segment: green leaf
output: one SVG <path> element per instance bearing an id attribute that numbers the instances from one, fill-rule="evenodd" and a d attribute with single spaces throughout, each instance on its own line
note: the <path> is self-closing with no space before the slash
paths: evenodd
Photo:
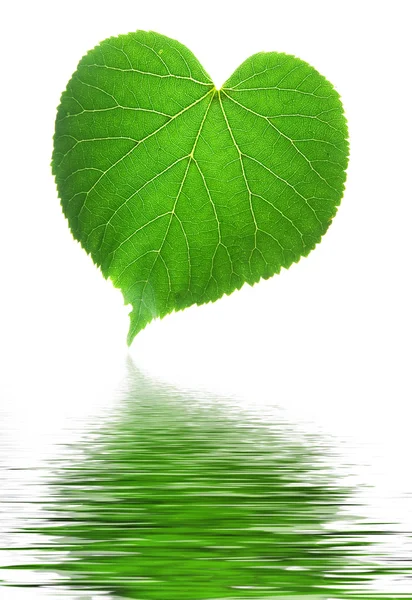
<path id="1" fill-rule="evenodd" d="M 113 284 L 121 289 L 126 303 L 132 305 L 129 343 L 152 319 L 189 306 L 215 300 L 240 288 L 245 282 L 253 284 L 286 268 L 313 249 L 329 226 L 343 193 L 348 156 L 347 126 L 339 96 L 330 83 L 311 66 L 297 58 L 282 53 L 259 53 L 244 61 L 219 91 L 191 52 L 178 42 L 153 32 L 139 31 L 105 40 L 82 59 L 63 94 L 57 115 L 52 166 L 63 208 L 73 234 Z"/>

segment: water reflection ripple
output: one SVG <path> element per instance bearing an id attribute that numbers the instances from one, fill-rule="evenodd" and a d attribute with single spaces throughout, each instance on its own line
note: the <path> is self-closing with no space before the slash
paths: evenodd
<path id="1" fill-rule="evenodd" d="M 251 411 L 236 412 L 236 402 L 194 397 L 157 384 L 132 371 L 127 392 L 116 412 L 59 462 L 50 464 L 47 498 L 38 496 L 42 514 L 30 515 L 30 503 L 22 507 L 22 518 L 8 536 L 16 560 L 7 569 L 26 569 L 33 577 L 22 585 L 33 590 L 52 590 L 52 598 L 72 594 L 72 598 L 89 597 L 176 600 L 255 598 L 265 599 L 278 598 L 412 598 L 412 594 L 397 591 L 396 581 L 410 577 L 410 557 L 401 553 L 384 556 L 376 539 L 389 533 L 349 517 L 345 507 L 353 503 L 353 490 L 328 469 L 327 451 L 321 439 L 305 439 L 286 422 L 269 423 Z"/>

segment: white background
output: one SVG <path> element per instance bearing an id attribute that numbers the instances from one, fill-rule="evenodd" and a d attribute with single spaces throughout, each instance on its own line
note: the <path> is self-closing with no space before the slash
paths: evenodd
<path id="1" fill-rule="evenodd" d="M 409 469 L 411 417 L 411 235 L 412 215 L 411 47 L 408 2 L 272 1 L 225 2 L 169 1 L 85 1 L 5 3 L 1 17 L 1 185 L 0 242 L 1 246 L 0 377 L 1 408 L 11 422 L 15 445 L 24 445 L 30 455 L 40 451 L 45 433 L 60 435 L 70 417 L 98 412 L 122 380 L 128 351 L 139 369 L 180 386 L 228 394 L 247 404 L 279 405 L 294 419 L 303 419 L 337 438 L 350 436 L 379 448 L 380 486 L 405 492 L 412 487 Z M 305 259 L 270 280 L 244 289 L 211 305 L 195 307 L 150 324 L 127 349 L 128 311 L 120 292 L 112 288 L 73 239 L 61 211 L 50 169 L 55 112 L 62 91 L 83 54 L 104 38 L 138 29 L 151 29 L 179 40 L 192 50 L 219 86 L 245 58 L 258 51 L 281 51 L 297 55 L 313 65 L 333 83 L 342 97 L 350 130 L 350 161 L 346 191 L 338 214 L 320 246 Z"/>
<path id="2" fill-rule="evenodd" d="M 184 384 L 233 393 L 265 390 L 280 402 L 302 404 L 304 409 L 330 412 L 356 425 L 359 414 L 388 419 L 388 429 L 404 425 L 397 411 L 406 411 L 411 397 L 411 200 L 410 35 L 407 2 L 208 2 L 119 2 L 21 3 L 4 5 L 2 18 L 1 129 L 1 309 L 2 387 L 17 400 L 30 386 L 32 403 L 63 385 L 81 390 L 81 381 L 107 376 L 107 366 L 124 362 L 129 314 L 119 291 L 112 288 L 72 238 L 61 210 L 50 168 L 55 112 L 62 91 L 83 54 L 105 37 L 138 29 L 152 29 L 178 39 L 192 49 L 219 86 L 248 55 L 264 49 L 291 52 L 311 63 L 335 85 L 342 97 L 349 123 L 351 152 L 346 191 L 336 218 L 322 242 L 309 257 L 266 282 L 242 290 L 211 305 L 192 308 L 151 324 L 136 339 L 130 351 L 138 365 Z"/>

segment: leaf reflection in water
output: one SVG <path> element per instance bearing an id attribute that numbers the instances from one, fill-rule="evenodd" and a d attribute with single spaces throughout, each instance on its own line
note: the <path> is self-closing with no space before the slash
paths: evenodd
<path id="1" fill-rule="evenodd" d="M 49 541 L 41 544 L 42 565 L 30 566 L 37 571 L 57 571 L 62 578 L 56 583 L 73 589 L 106 592 L 116 598 L 176 600 L 291 597 L 354 598 L 363 591 L 363 598 L 384 597 L 365 592 L 369 583 L 391 570 L 368 558 L 370 547 L 368 532 L 343 526 L 342 506 L 350 500 L 350 489 L 344 488 L 328 470 L 321 440 L 304 439 L 287 422 L 269 423 L 252 411 L 240 413 L 235 401 L 194 396 L 151 381 L 130 366 L 127 390 L 117 415 L 104 425 L 92 440 L 84 443 L 82 458 L 61 467 L 48 508 L 49 520 L 35 531 Z M 343 529 L 335 529 L 339 520 Z"/>

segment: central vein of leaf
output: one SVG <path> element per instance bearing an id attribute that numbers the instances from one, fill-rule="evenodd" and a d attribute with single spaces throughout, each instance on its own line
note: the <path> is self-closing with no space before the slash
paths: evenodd
<path id="1" fill-rule="evenodd" d="M 194 157 L 197 145 L 199 139 L 216 91 L 214 87 L 206 94 L 206 98 L 209 94 L 211 97 L 202 120 L 198 131 L 191 151 L 187 157 L 187 165 L 182 180 L 171 211 L 170 216 L 164 237 L 160 246 L 156 252 L 154 260 L 148 276 L 144 285 L 142 292 L 142 297 L 144 297 L 145 290 L 158 260 L 162 260 L 167 272 L 169 287 L 169 295 L 171 290 L 171 282 L 169 272 L 166 264 L 163 260 L 161 254 L 163 248 L 169 233 L 173 218 L 177 219 L 183 235 L 187 249 L 188 271 L 188 281 L 187 290 L 189 293 L 191 281 L 191 271 L 190 248 L 188 239 L 182 221 L 176 213 L 176 208 L 184 186 L 189 170 L 191 164 L 195 159 Z"/>

